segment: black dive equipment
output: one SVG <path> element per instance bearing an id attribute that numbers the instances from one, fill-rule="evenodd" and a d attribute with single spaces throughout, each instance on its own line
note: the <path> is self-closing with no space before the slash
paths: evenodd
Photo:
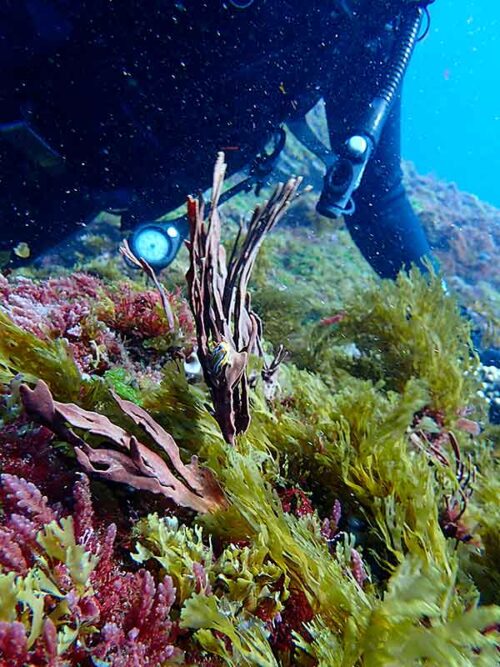
<path id="1" fill-rule="evenodd" d="M 130 248 L 136 257 L 144 259 L 156 270 L 161 270 L 170 264 L 174 259 L 183 241 L 188 237 L 189 229 L 186 216 L 182 216 L 172 220 L 147 222 L 136 226 L 129 239 Z M 283 128 L 278 128 L 273 137 L 273 147 L 270 152 L 262 151 L 256 156 L 250 166 L 248 176 L 224 192 L 219 199 L 219 205 L 241 192 L 248 192 L 254 188 L 257 196 L 261 189 L 266 183 L 275 166 L 277 160 L 285 145 L 286 134 Z"/>
<path id="2" fill-rule="evenodd" d="M 330 218 L 355 211 L 352 195 L 359 185 L 369 159 L 376 149 L 387 116 L 395 97 L 414 48 L 425 7 L 433 0 L 422 0 L 412 4 L 402 13 L 398 27 L 398 39 L 380 89 L 374 96 L 367 113 L 359 122 L 355 131 L 331 151 L 325 148 L 310 130 L 305 122 L 290 120 L 288 125 L 298 138 L 323 160 L 327 168 L 323 191 L 317 206 L 318 212 Z M 189 234 L 185 216 L 168 221 L 154 220 L 137 225 L 128 240 L 134 254 L 147 260 L 154 269 L 159 270 L 169 265 L 175 257 L 183 241 Z M 27 158 L 52 176 L 57 176 L 66 171 L 66 161 L 25 121 L 0 124 L 0 139 L 21 149 Z M 267 181 L 284 146 L 286 137 L 285 131 L 281 128 L 275 132 L 273 148 L 268 152 L 264 149 L 251 163 L 247 177 L 226 191 L 220 199 L 221 203 L 240 192 L 250 191 L 254 186 L 257 194 Z M 234 8 L 244 10 L 253 5 L 254 0 L 225 0 Z M 109 196 L 102 197 L 102 210 L 116 209 L 109 204 Z M 128 208 L 126 204 L 118 209 Z"/>
<path id="3" fill-rule="evenodd" d="M 410 60 L 415 45 L 418 40 L 418 35 L 425 9 L 418 5 L 412 5 L 404 12 L 399 29 L 400 37 L 396 45 L 381 87 L 372 100 L 366 113 L 360 120 L 356 131 L 351 134 L 337 146 L 333 147 L 327 162 L 328 168 L 324 178 L 323 190 L 316 208 L 321 215 L 331 218 L 352 214 L 356 208 L 352 194 L 359 186 L 369 160 L 376 149 L 386 120 Z"/>
<path id="4" fill-rule="evenodd" d="M 57 177 L 64 169 L 64 159 L 37 133 L 24 121 L 14 121 L 16 122 L 0 123 L 0 140 L 4 140 L 26 155 L 30 160 L 52 175 Z"/>
<path id="5" fill-rule="evenodd" d="M 238 9 L 246 9 L 250 7 L 253 4 L 254 0 L 229 0 L 229 4 Z"/>

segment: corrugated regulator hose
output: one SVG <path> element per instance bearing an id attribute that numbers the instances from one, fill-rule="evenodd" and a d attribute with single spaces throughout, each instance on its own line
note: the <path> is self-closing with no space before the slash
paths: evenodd
<path id="1" fill-rule="evenodd" d="M 390 107 L 396 96 L 416 43 L 418 40 L 418 35 L 424 11 L 420 6 L 415 6 L 405 12 L 400 29 L 403 33 L 398 42 L 395 48 L 395 52 L 389 64 L 389 71 L 387 72 L 386 81 L 379 92 L 378 96 L 384 98 Z"/>

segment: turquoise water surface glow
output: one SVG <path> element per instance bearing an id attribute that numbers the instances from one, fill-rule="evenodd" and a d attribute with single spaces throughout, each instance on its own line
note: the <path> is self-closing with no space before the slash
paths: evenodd
<path id="1" fill-rule="evenodd" d="M 403 125 L 403 156 L 415 162 L 419 171 L 425 173 L 431 172 L 442 178 L 456 182 L 461 189 L 468 191 L 493 204 L 500 206 L 499 168 L 500 162 L 500 3 L 493 0 L 437 0 L 430 8 L 432 20 L 430 35 L 417 46 L 405 83 Z"/>

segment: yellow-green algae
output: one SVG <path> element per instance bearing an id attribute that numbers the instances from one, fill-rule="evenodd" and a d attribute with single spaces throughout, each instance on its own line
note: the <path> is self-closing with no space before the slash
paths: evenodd
<path id="1" fill-rule="evenodd" d="M 0 380 L 6 384 L 15 374 L 22 373 L 28 379 L 43 378 L 49 385 L 57 398 L 64 400 L 76 400 L 81 384 L 81 377 L 67 344 L 64 340 L 42 340 L 33 334 L 24 330 L 12 322 L 8 316 L 0 310 Z"/>
<path id="2" fill-rule="evenodd" d="M 465 518 L 477 527 L 477 537 L 468 545 L 444 536 L 438 520 L 445 498 L 458 490 L 453 469 L 429 458 L 409 441 L 415 415 L 427 407 L 440 412 L 447 427 L 454 428 L 462 410 L 475 403 L 474 356 L 470 347 L 468 327 L 460 318 L 454 300 L 444 294 L 437 278 L 413 274 L 385 283 L 345 304 L 346 319 L 329 329 L 320 327 L 312 340 L 298 338 L 293 358 L 302 368 L 289 363 L 283 367 L 278 398 L 269 405 L 257 388 L 252 397 L 252 426 L 233 449 L 224 444 L 206 407 L 207 390 L 189 385 L 172 364 L 166 369 L 161 386 L 142 390 L 141 401 L 190 453 L 195 453 L 214 470 L 230 502 L 229 509 L 200 518 L 195 526 L 173 524 L 153 515 L 139 523 L 134 558 L 143 562 L 154 560 L 176 581 L 181 624 L 194 632 L 200 647 L 231 665 L 288 665 L 359 666 L 410 665 L 494 665 L 496 657 L 495 634 L 484 631 L 500 621 L 499 607 L 477 605 L 498 601 L 500 546 L 498 539 L 498 480 L 494 475 L 492 445 L 484 439 L 458 435 L 463 449 L 471 454 L 479 472 Z M 72 399 L 80 381 L 65 347 L 43 342 L 19 330 L 1 315 L 0 360 L 6 378 L 17 371 L 48 380 L 60 399 Z M 320 520 L 316 514 L 299 518 L 283 511 L 275 486 L 295 486 L 303 483 L 309 490 L 322 517 L 327 516 L 334 499 L 340 499 L 346 514 L 363 518 L 367 524 L 360 548 L 371 576 L 362 589 L 349 568 L 350 541 L 332 553 L 320 531 Z M 41 626 L 43 586 L 51 558 L 59 559 L 80 574 L 80 585 L 86 586 L 85 573 L 92 563 L 80 553 L 81 567 L 70 556 L 67 543 L 60 537 L 70 529 L 61 523 L 51 538 L 38 536 L 49 557 L 34 566 L 44 575 L 0 576 L 1 620 L 13 620 L 17 600 L 33 635 Z M 310 643 L 297 634 L 295 655 L 273 655 L 264 624 L 252 614 L 257 600 L 268 594 L 278 610 L 291 590 L 303 591 L 316 615 L 309 625 Z M 197 591 L 189 577 L 194 562 L 203 562 L 214 592 Z M 214 559 L 209 540 L 247 540 L 248 547 L 229 546 Z M 95 401 L 105 413 L 111 409 L 102 388 L 94 387 Z M 344 346 L 353 342 L 362 356 L 348 354 Z M 230 649 L 218 632 L 232 639 Z M 67 632 L 61 619 L 59 633 Z"/>
<path id="3" fill-rule="evenodd" d="M 62 654 L 78 637 L 82 638 L 95 630 L 88 621 L 74 625 L 74 615 L 70 610 L 70 603 L 65 592 L 60 590 L 61 565 L 64 567 L 74 592 L 80 599 L 93 594 L 90 577 L 98 562 L 98 558 L 87 552 L 75 539 L 72 516 L 48 523 L 37 535 L 36 539 L 41 548 L 34 564 L 25 575 L 6 574 L 0 573 L 0 621 L 22 621 L 28 629 L 28 646 L 31 647 L 37 638 L 42 634 L 43 622 L 47 617 L 45 601 L 51 607 L 50 618 L 57 628 L 58 653 Z"/>

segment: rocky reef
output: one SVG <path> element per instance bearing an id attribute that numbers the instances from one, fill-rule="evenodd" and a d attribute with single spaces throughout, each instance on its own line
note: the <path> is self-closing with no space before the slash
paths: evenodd
<path id="1" fill-rule="evenodd" d="M 450 188 L 407 170 L 410 188 L 441 255 L 442 267 L 456 295 L 444 293 L 440 276 L 413 271 L 393 282 L 378 280 L 365 265 L 343 229 L 321 226 L 313 220 L 311 197 L 295 178 L 280 186 L 242 224 L 236 222 L 243 198 L 218 214 L 217 201 L 224 175 L 224 162 L 219 157 L 210 214 L 199 200 L 189 200 L 190 241 L 175 263 L 159 277 L 124 262 L 113 244 L 93 230 L 81 241 L 80 256 L 49 270 L 43 266 L 17 271 L 0 280 L 0 665 L 149 667 L 165 665 L 214 666 L 222 665 L 355 667 L 495 665 L 498 658 L 500 621 L 498 427 L 488 420 L 497 375 L 481 366 L 471 338 L 472 318 L 463 318 L 457 295 L 478 314 L 484 336 L 494 337 L 498 283 L 496 262 L 487 259 L 499 245 L 486 229 L 498 213 Z"/>

